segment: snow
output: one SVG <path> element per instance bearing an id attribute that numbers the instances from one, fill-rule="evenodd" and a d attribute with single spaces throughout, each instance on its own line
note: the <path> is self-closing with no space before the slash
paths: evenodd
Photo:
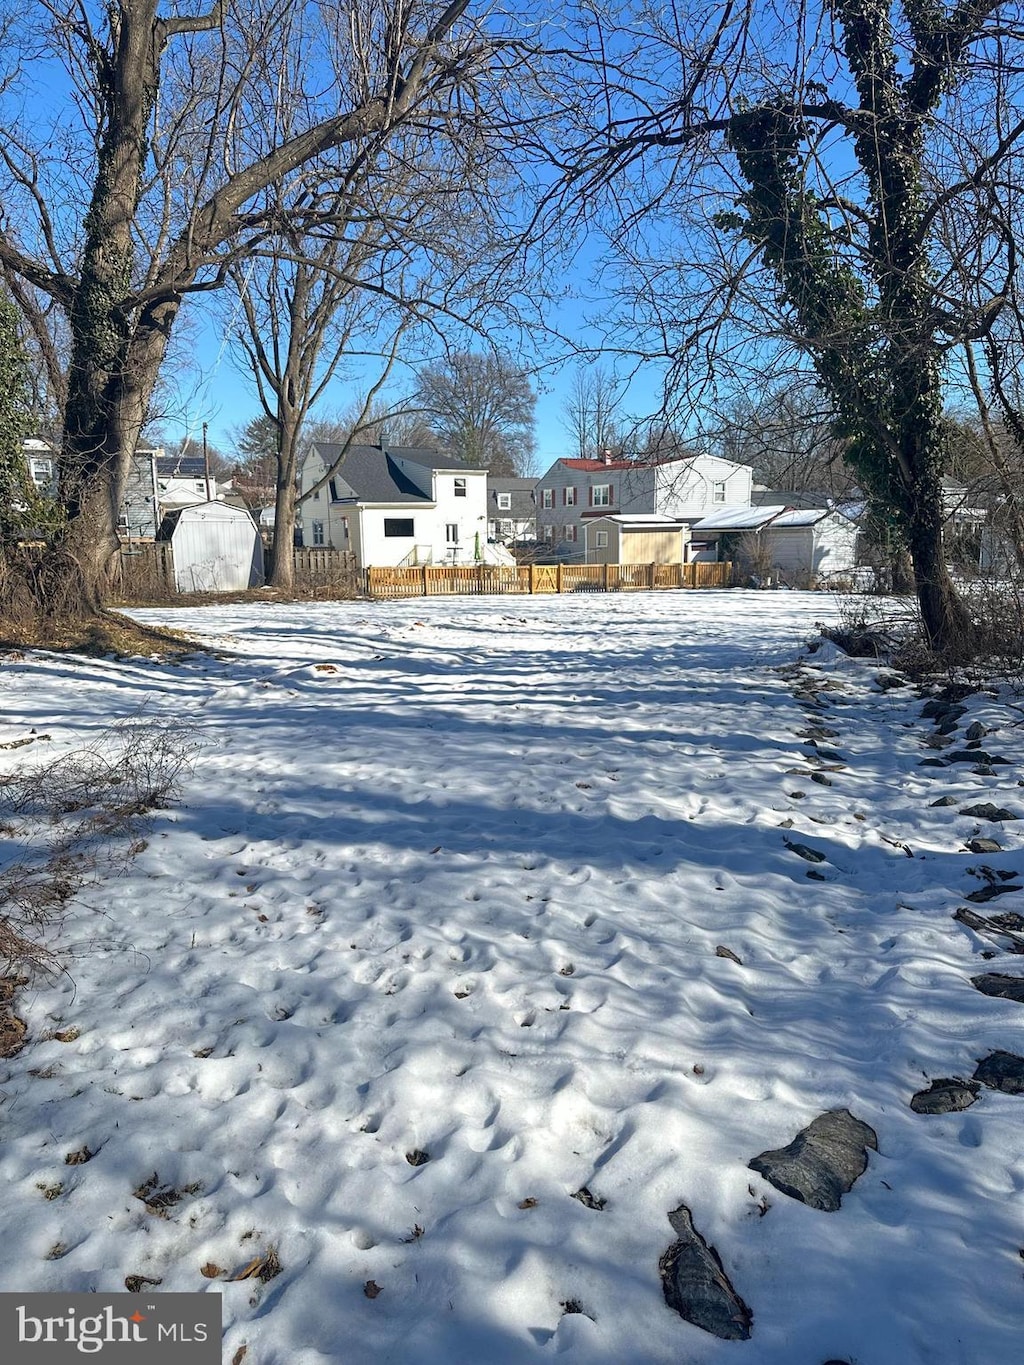
<path id="1" fill-rule="evenodd" d="M 965 718 L 999 728 L 984 745 L 1013 761 L 993 776 L 919 766 L 931 729 L 911 688 L 880 692 L 872 663 L 804 646 L 836 604 L 824 595 L 709 592 L 211 607 L 135 614 L 204 639 L 219 652 L 181 662 L 84 660 L 37 652 L 0 664 L 0 741 L 50 734 L 5 761 L 54 758 L 134 713 L 176 719 L 201 745 L 179 804 L 160 813 L 127 875 L 84 891 L 60 934 L 69 970 L 19 994 L 31 1042 L 0 1068 L 1 1290 L 122 1290 L 126 1274 L 223 1295 L 226 1361 L 245 1343 L 252 1365 L 577 1362 L 581 1365 L 789 1365 L 837 1358 L 869 1365 L 994 1365 L 1019 1353 L 1023 1098 L 985 1090 L 966 1113 L 918 1116 L 907 1102 L 935 1076 L 967 1076 L 990 1050 L 1024 1051 L 1021 1006 L 971 989 L 970 975 L 1014 965 L 952 919 L 980 866 L 1024 870 L 1017 825 L 989 826 L 930 803 L 943 793 L 1023 810 L 1020 715 L 1004 697 L 972 696 Z M 875 1128 L 880 1148 L 838 1212 L 824 1215 L 778 1193 L 746 1163 L 837 1106 Z M 663 1302 L 657 1260 L 675 1238 L 666 1215 L 684 1201 L 755 1317 L 750 1342 L 721 1342 L 684 1321 Z M 824 774 L 800 731 L 817 722 L 849 766 Z M 131 1193 L 153 1176 L 186 1194 L 160 1218 Z M 275 1279 L 227 1280 L 273 1247 L 283 1270 Z M 1006 851 L 978 858 L 964 848 L 973 833 L 996 836 Z M 818 849 L 827 861 L 811 866 L 786 841 Z M 606 1204 L 600 1211 L 570 1197 L 584 1186 Z M 810 677 L 821 704 L 793 694 Z"/>

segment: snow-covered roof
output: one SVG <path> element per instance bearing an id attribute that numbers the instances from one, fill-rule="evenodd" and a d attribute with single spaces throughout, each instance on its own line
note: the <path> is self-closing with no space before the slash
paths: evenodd
<path id="1" fill-rule="evenodd" d="M 743 505 L 726 505 L 693 524 L 692 529 L 697 531 L 759 530 L 785 511 L 785 507 L 781 505 L 760 507 L 751 507 Z"/>
<path id="2" fill-rule="evenodd" d="M 811 508 L 809 509 L 798 509 L 782 512 L 772 523 L 772 529 L 781 528 L 792 528 L 813 525 L 830 515 L 829 509 L 823 508 Z"/>
<path id="3" fill-rule="evenodd" d="M 626 529 L 650 528 L 661 529 L 681 528 L 688 523 L 663 513 L 619 513 L 617 514 L 606 514 L 593 518 L 589 524 L 597 520 L 612 522 Z"/>

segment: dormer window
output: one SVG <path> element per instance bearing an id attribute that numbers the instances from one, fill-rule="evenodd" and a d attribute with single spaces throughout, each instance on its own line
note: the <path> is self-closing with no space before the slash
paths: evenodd
<path id="1" fill-rule="evenodd" d="M 467 495 L 467 483 L 465 477 L 455 477 L 454 482 L 454 496 L 465 498 Z"/>

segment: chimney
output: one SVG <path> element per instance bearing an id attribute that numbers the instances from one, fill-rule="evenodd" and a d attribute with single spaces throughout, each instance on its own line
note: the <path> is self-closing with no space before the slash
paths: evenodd
<path id="1" fill-rule="evenodd" d="M 602 453 L 605 466 L 610 466 L 612 462 L 612 451 L 606 448 Z"/>

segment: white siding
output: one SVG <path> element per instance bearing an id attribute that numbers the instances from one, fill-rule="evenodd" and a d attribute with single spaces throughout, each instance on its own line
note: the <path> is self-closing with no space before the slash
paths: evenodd
<path id="1" fill-rule="evenodd" d="M 241 509 L 213 502 L 182 510 L 171 537 L 176 588 L 181 592 L 219 592 L 240 591 L 263 583 L 262 543 L 252 518 Z"/>

